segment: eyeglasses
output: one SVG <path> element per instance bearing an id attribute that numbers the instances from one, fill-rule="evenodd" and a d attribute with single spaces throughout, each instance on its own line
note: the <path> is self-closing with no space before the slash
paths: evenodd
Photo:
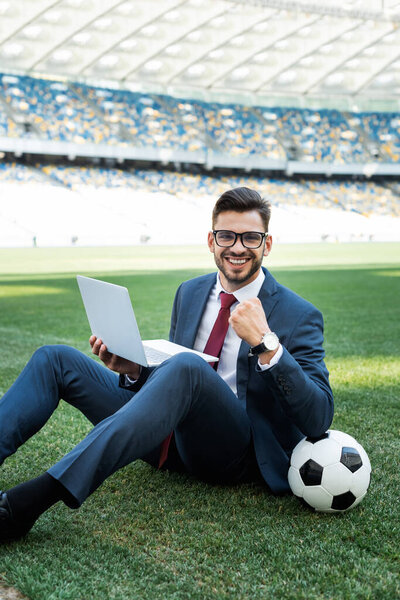
<path id="1" fill-rule="evenodd" d="M 239 236 L 243 246 L 249 249 L 256 249 L 260 247 L 264 239 L 268 237 L 268 233 L 255 232 L 251 232 L 237 233 L 232 231 L 226 230 L 213 230 L 212 234 L 213 233 L 216 244 L 221 247 L 230 247 L 234 246 Z"/>

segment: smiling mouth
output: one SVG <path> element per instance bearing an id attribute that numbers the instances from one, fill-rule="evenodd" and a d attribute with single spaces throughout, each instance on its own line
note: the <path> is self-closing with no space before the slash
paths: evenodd
<path id="1" fill-rule="evenodd" d="M 247 258 L 240 258 L 226 257 L 226 259 L 230 264 L 235 265 L 242 265 L 246 263 L 249 259 Z"/>

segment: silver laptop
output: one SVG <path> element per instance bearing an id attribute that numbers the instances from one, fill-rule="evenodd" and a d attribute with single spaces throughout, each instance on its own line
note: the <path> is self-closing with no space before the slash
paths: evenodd
<path id="1" fill-rule="evenodd" d="M 144 366 L 156 366 L 177 353 L 185 351 L 194 352 L 208 362 L 216 362 L 218 358 L 182 346 L 163 339 L 142 341 L 130 298 L 127 288 L 92 278 L 78 275 L 77 280 L 91 329 L 93 335 L 102 340 L 110 352 Z"/>

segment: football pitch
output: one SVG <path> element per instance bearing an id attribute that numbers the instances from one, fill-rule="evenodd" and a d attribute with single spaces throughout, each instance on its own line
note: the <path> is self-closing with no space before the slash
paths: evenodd
<path id="1" fill-rule="evenodd" d="M 264 263 L 278 280 L 315 304 L 324 314 L 326 359 L 335 398 L 335 415 L 332 428 L 349 433 L 363 445 L 372 463 L 372 481 L 366 497 L 354 510 L 337 515 L 310 512 L 294 496 L 272 497 L 259 485 L 211 486 L 186 476 L 158 471 L 139 461 L 116 473 L 76 512 L 59 503 L 42 516 L 24 541 L 0 547 L 0 582 L 15 586 L 32 600 L 235 599 L 332 599 L 400 599 L 400 243 L 356 244 L 276 245 Z M 6 391 L 38 345 L 56 343 L 70 344 L 89 354 L 88 339 L 90 332 L 74 275 L 82 273 L 129 287 L 143 338 L 167 337 L 174 292 L 181 281 L 215 269 L 206 247 L 73 248 L 0 249 L 0 396 Z M 0 490 L 41 474 L 76 444 L 90 430 L 90 424 L 76 410 L 62 402 L 44 429 L 0 467 Z"/>

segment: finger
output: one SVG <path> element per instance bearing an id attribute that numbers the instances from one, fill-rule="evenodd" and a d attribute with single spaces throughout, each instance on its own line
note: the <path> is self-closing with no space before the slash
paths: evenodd
<path id="1" fill-rule="evenodd" d="M 107 350 L 107 348 L 105 344 L 101 343 L 100 347 L 99 348 L 99 356 L 106 356 L 104 355 L 109 354 Z"/>
<path id="2" fill-rule="evenodd" d="M 114 354 L 107 351 L 106 351 L 101 355 L 101 359 L 107 367 L 111 370 L 115 371 L 120 372 L 121 365 L 121 361 L 120 357 Z"/>
<path id="3" fill-rule="evenodd" d="M 96 354 L 94 355 L 99 355 L 100 348 L 102 344 L 102 340 L 97 338 L 93 344 L 92 349 L 92 353 Z"/>
<path id="4" fill-rule="evenodd" d="M 93 336 L 90 336 L 89 341 L 90 346 L 93 347 L 94 344 L 96 340 L 97 339 L 95 335 L 91 335 Z"/>
<path id="5" fill-rule="evenodd" d="M 106 346 L 103 343 L 100 347 L 99 352 L 99 358 L 105 363 L 110 363 L 115 355 L 114 355 L 108 351 Z"/>

